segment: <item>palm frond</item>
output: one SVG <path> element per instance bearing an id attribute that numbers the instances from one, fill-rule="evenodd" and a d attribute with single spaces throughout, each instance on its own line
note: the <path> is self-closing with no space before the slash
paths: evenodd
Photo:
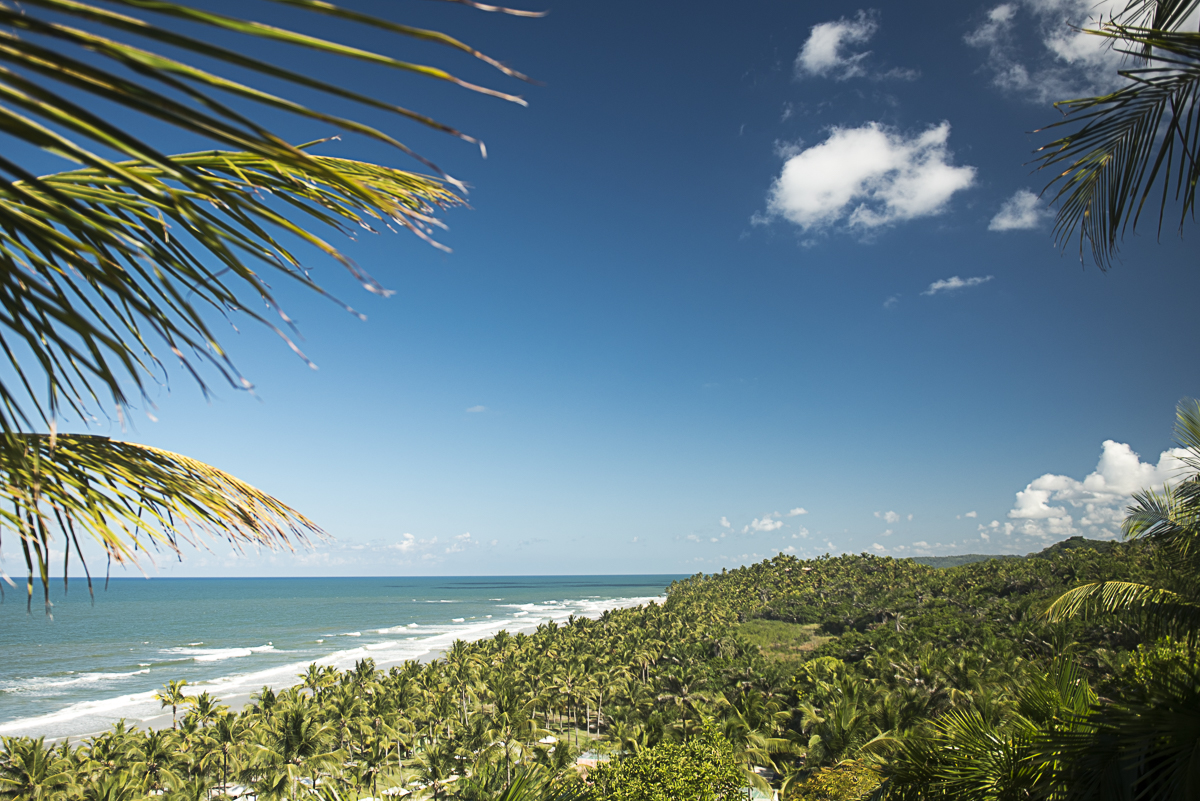
<path id="1" fill-rule="evenodd" d="M 0 437 L 0 525 L 16 530 L 28 567 L 27 594 L 31 600 L 35 575 L 41 579 L 48 613 L 50 609 L 48 590 L 52 541 L 60 539 L 64 555 L 63 575 L 66 582 L 72 550 L 81 561 L 85 560 L 80 537 L 93 539 L 112 562 L 138 565 L 151 551 L 178 554 L 181 545 L 203 546 L 212 539 L 227 541 L 234 549 L 292 547 L 325 535 L 315 523 L 276 499 L 225 472 L 191 458 L 152 447 L 97 436 L 8 434 Z"/>
<path id="2" fill-rule="evenodd" d="M 1094 707 L 1084 726 L 1056 731 L 1047 738 L 1047 751 L 1060 786 L 1069 788 L 1068 799 L 1128 801 L 1135 799 L 1192 799 L 1200 792 L 1200 673 L 1193 656 L 1168 670 L 1156 671 L 1147 678 L 1145 686 L 1129 688 L 1121 699 Z"/>
<path id="3" fill-rule="evenodd" d="M 81 170 L 40 178 L 9 156 L 0 158 L 0 348 L 13 370 L 9 385 L 0 384 L 0 432 L 48 425 L 65 406 L 84 418 L 110 398 L 120 410 L 129 403 L 123 381 L 142 391 L 142 381 L 161 365 L 151 346 L 166 345 L 198 379 L 196 360 L 207 361 L 236 386 L 246 385 L 210 331 L 204 309 L 253 315 L 236 294 L 274 306 L 274 298 L 249 263 L 263 262 L 320 291 L 278 236 L 296 237 L 338 260 L 371 292 L 384 289 L 312 229 L 315 222 L 344 230 L 392 223 L 428 239 L 435 211 L 462 202 L 447 187 L 462 191 L 463 185 L 384 130 L 291 97 L 288 92 L 380 111 L 483 145 L 453 126 L 306 71 L 250 55 L 264 43 L 445 82 L 471 91 L 523 104 L 517 95 L 469 82 L 437 66 L 408 61 L 317 35 L 164 0 L 116 0 L 104 6 L 76 0 L 31 0 L 19 7 L 0 1 L 0 131 L 81 166 Z M 317 155 L 282 138 L 249 114 L 256 109 L 291 115 L 382 142 L 422 162 L 435 177 Z M 317 23 L 329 18 L 410 41 L 433 44 L 483 62 L 507 77 L 527 81 L 524 75 L 450 35 L 406 25 L 318 0 L 269 0 Z M 221 150 L 173 157 L 132 132 L 133 126 L 94 110 L 112 106 L 216 143 Z M 283 90 L 273 93 L 231 75 L 268 78 Z M 465 5 L 506 14 L 523 12 L 461 0 Z"/>
<path id="4" fill-rule="evenodd" d="M 1196 109 L 1200 85 L 1200 33 L 1106 23 L 1099 29 L 1086 31 L 1120 45 L 1119 52 L 1145 59 L 1150 66 L 1119 72 L 1130 81 L 1123 89 L 1101 96 L 1057 102 L 1067 118 L 1043 130 L 1082 123 L 1082 128 L 1039 148 L 1038 166 L 1061 171 L 1046 189 L 1058 186 L 1052 202 L 1060 203 L 1054 231 L 1059 244 L 1078 236 L 1081 259 L 1086 245 L 1097 265 L 1107 269 L 1127 228 L 1135 228 L 1152 193 L 1157 192 L 1160 233 L 1172 198 L 1181 205 L 1180 229 L 1194 212 L 1200 165 L 1196 157 L 1200 143 L 1200 110 Z"/>
<path id="5" fill-rule="evenodd" d="M 1176 415 L 1176 422 L 1174 430 L 1176 441 L 1188 451 L 1190 455 L 1183 459 L 1196 473 L 1200 473 L 1200 401 L 1193 399 L 1184 399 L 1177 404 Z"/>
<path id="6" fill-rule="evenodd" d="M 1129 614 L 1138 617 L 1151 633 L 1178 633 L 1190 639 L 1200 632 L 1200 604 L 1189 598 L 1170 590 L 1131 582 L 1105 581 L 1072 588 L 1054 601 L 1044 614 L 1052 621 L 1058 622 L 1078 617 L 1086 619 L 1099 614 Z"/>
<path id="7" fill-rule="evenodd" d="M 6 261 L 16 269 L 0 270 L 0 345 L 19 386 L 0 385 L 0 425 L 21 414 L 21 397 L 30 398 L 44 417 L 53 418 L 61 401 L 82 417 L 106 388 L 120 405 L 128 401 L 119 382 L 130 378 L 138 389 L 160 362 L 153 349 L 163 343 L 205 384 L 190 360 L 199 359 L 215 366 L 227 380 L 247 386 L 217 340 L 203 312 L 206 308 L 223 315 L 239 313 L 272 327 L 291 344 L 284 330 L 253 308 L 258 301 L 276 309 L 284 326 L 289 322 L 266 283 L 250 266 L 255 261 L 324 294 L 281 235 L 290 235 L 340 260 L 366 288 L 383 294 L 382 287 L 314 231 L 324 225 L 351 236 L 357 229 L 407 228 L 428 240 L 436 211 L 462 203 L 460 198 L 433 177 L 351 160 L 306 155 L 314 170 L 300 171 L 276 160 L 245 152 L 208 151 L 168 157 L 166 164 L 120 161 L 111 169 L 89 168 L 13 183 L 11 195 L 0 189 L 0 225 L 0 266 Z M 367 188 L 372 195 L 387 198 L 386 208 L 345 189 L 349 182 Z M 197 177 L 207 191 L 180 186 L 173 177 L 185 171 Z M 32 387 L 43 377 L 50 387 L 48 408 L 43 408 Z M 207 266 L 205 256 L 214 256 L 223 269 Z M 22 357 L 30 352 L 36 356 L 35 371 Z"/>
<path id="8" fill-rule="evenodd" d="M 1200 0 L 1129 0 L 1127 6 L 1112 18 L 1111 22 L 1128 26 L 1149 28 L 1166 31 L 1176 31 L 1200 4 Z"/>

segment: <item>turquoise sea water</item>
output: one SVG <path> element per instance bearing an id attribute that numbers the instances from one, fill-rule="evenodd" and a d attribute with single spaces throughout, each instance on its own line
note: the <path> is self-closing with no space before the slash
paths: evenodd
<path id="1" fill-rule="evenodd" d="M 456 639 L 479 639 L 504 629 L 514 633 L 551 620 L 562 622 L 572 615 L 595 617 L 607 609 L 636 605 L 662 596 L 668 584 L 682 575 L 644 575 L 640 576 L 188 579 L 181 578 L 113 579 L 106 592 L 97 587 L 94 607 L 82 582 L 73 580 L 65 597 L 60 581 L 52 588 L 53 622 L 44 616 L 37 586 L 32 614 L 26 613 L 23 593 L 8 587 L 0 618 L 0 735 L 66 736 L 101 731 L 122 717 L 134 723 L 161 713 L 153 693 L 171 679 L 186 679 L 194 692 L 205 690 L 225 698 L 296 683 L 296 675 L 313 661 L 343 669 L 368 656 L 382 668 L 447 647 Z"/>

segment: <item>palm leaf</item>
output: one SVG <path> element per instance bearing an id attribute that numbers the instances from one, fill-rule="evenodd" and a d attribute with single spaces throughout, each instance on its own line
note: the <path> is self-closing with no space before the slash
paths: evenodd
<path id="1" fill-rule="evenodd" d="M 1135 801 L 1139 799 L 1193 799 L 1200 793 L 1200 673 L 1193 656 L 1148 676 L 1144 686 L 1129 687 L 1120 699 L 1095 706 L 1083 726 L 1055 731 L 1047 737 L 1048 757 L 1054 759 L 1053 769 L 1061 786 L 1069 788 L 1068 799 Z"/>
<path id="2" fill-rule="evenodd" d="M 198 359 L 215 366 L 229 381 L 246 386 L 205 320 L 204 308 L 226 315 L 237 312 L 272 327 L 291 344 L 284 331 L 252 308 L 260 301 L 277 309 L 272 292 L 250 263 L 256 262 L 323 293 L 280 234 L 288 234 L 340 260 L 366 288 L 381 293 L 385 290 L 313 230 L 324 225 L 345 233 L 401 226 L 427 239 L 437 211 L 462 202 L 436 178 L 356 161 L 308 155 L 313 170 L 303 172 L 270 158 L 244 152 L 208 151 L 169 157 L 166 164 L 120 161 L 113 169 L 89 168 L 14 183 L 8 196 L 0 189 L 0 220 L 14 220 L 11 226 L 0 225 L 0 265 L 6 258 L 18 269 L 0 270 L 0 346 L 19 384 L 13 388 L 0 381 L 1 423 L 22 412 L 19 399 L 29 397 L 44 417 L 53 418 L 62 402 L 82 417 L 107 388 L 121 406 L 128 401 L 119 381 L 130 378 L 139 390 L 160 362 L 153 349 L 163 343 L 206 386 L 191 362 Z M 173 177 L 185 171 L 200 178 L 207 192 L 179 186 Z M 386 209 L 345 189 L 351 182 L 386 200 Z M 43 376 L 50 387 L 49 408 L 43 408 L 32 387 Z M 219 271 L 206 265 L 204 256 L 213 256 L 224 268 Z M 36 373 L 23 357 L 27 352 L 36 355 Z"/>
<path id="3" fill-rule="evenodd" d="M 295 510 L 224 471 L 190 458 L 155 448 L 92 435 L 0 435 L 0 525 L 16 530 L 28 567 L 27 594 L 31 600 L 35 574 L 41 578 L 48 615 L 50 608 L 48 592 L 51 542 L 56 534 L 63 539 L 63 575 L 66 582 L 72 548 L 81 562 L 84 558 L 80 537 L 89 537 L 99 544 L 111 562 L 137 565 L 150 551 L 178 554 L 182 543 L 201 547 L 211 540 L 224 540 L 235 549 L 291 547 L 325 535 L 320 528 Z"/>
<path id="4" fill-rule="evenodd" d="M 78 0 L 32 0 L 19 8 L 0 1 L 0 131 L 81 166 L 72 172 L 39 179 L 24 165 L 0 155 L 0 347 L 14 370 L 0 388 L 0 433 L 48 425 L 63 407 L 84 418 L 112 402 L 121 414 L 130 401 L 122 384 L 144 394 L 142 382 L 161 365 L 153 349 L 165 345 L 199 379 L 198 361 L 208 363 L 235 386 L 246 386 L 210 330 L 205 309 L 249 314 L 261 296 L 273 308 L 273 297 L 250 263 L 266 263 L 320 292 L 279 236 L 299 238 L 342 263 L 371 292 L 384 290 L 313 229 L 328 224 L 345 231 L 372 222 L 406 228 L 427 239 L 435 211 L 460 202 L 446 187 L 464 187 L 385 130 L 288 95 L 301 90 L 305 99 L 380 110 L 472 142 L 477 139 L 431 117 L 304 71 L 252 56 L 259 42 L 432 79 L 523 105 L 519 96 L 466 81 L 444 69 L 287 28 L 164 0 L 115 0 L 106 7 Z M 249 115 L 255 109 L 280 112 L 380 141 L 422 162 L 436 177 L 320 156 L 287 141 Z M 404 41 L 432 44 L 485 63 L 507 77 L 525 80 L 525 76 L 453 37 L 315 0 L 269 0 L 317 23 L 330 17 Z M 115 107 L 214 142 L 221 150 L 175 158 L 133 133 L 127 119 L 114 120 L 92 109 Z M 270 92 L 231 75 L 269 78 L 281 91 Z M 534 15 L 462 0 L 464 4 L 485 10 Z"/>
<path id="5" fill-rule="evenodd" d="M 1149 66 L 1119 72 L 1130 82 L 1125 87 L 1108 95 L 1057 102 L 1068 118 L 1043 130 L 1081 123 L 1083 127 L 1040 148 L 1039 166 L 1060 171 L 1047 188 L 1058 187 L 1052 201 L 1060 203 L 1054 230 L 1059 244 L 1078 235 L 1081 259 L 1086 245 L 1099 267 L 1107 269 L 1127 228 L 1135 228 L 1153 193 L 1157 193 L 1160 233 L 1171 198 L 1180 205 L 1180 229 L 1194 211 L 1200 164 L 1195 157 L 1200 143 L 1200 112 L 1196 109 L 1200 88 L 1200 34 L 1106 22 L 1100 29 L 1086 31 L 1121 45 L 1120 51 L 1145 60 Z M 1178 24 L 1177 16 L 1195 6 L 1194 2 L 1169 3 L 1162 21 Z"/>
<path id="6" fill-rule="evenodd" d="M 72 548 L 82 560 L 79 535 L 95 538 L 111 562 L 136 563 L 147 547 L 176 554 L 181 544 L 221 537 L 237 547 L 291 545 L 321 532 L 299 513 L 217 469 L 176 454 L 95 437 L 54 435 L 62 411 L 87 419 L 111 402 L 120 418 L 131 402 L 129 390 L 146 398 L 146 382 L 162 380 L 162 351 L 169 351 L 207 392 L 205 365 L 236 387 L 249 388 L 210 328 L 212 318 L 244 315 L 275 330 L 302 357 L 285 330 L 291 326 L 260 270 L 279 273 L 325 295 L 302 261 L 297 241 L 339 261 L 369 292 L 387 292 L 322 235 L 326 226 L 343 234 L 403 228 L 430 242 L 438 211 L 460 204 L 465 187 L 385 130 L 318 106 L 327 102 L 384 112 L 484 146 L 452 125 L 306 72 L 249 55 L 268 43 L 327 59 L 340 59 L 453 84 L 470 91 L 522 104 L 520 96 L 465 81 L 444 69 L 314 35 L 165 0 L 113 0 L 105 6 L 76 0 L 0 1 L 0 132 L 77 165 L 72 171 L 39 177 L 26 165 L 0 154 L 0 361 L 8 365 L 0 390 L 0 522 L 16 530 L 26 561 L 30 599 L 35 575 L 41 577 L 48 607 L 50 540 L 60 535 L 65 541 L 64 580 Z M 289 142 L 251 115 L 265 110 L 367 137 L 420 161 L 433 175 L 325 156 Z M 526 77 L 450 35 L 405 25 L 317 0 L 268 0 L 317 25 L 331 18 L 405 41 L 437 45 L 483 62 L 509 78 Z M 130 131 L 131 114 L 222 148 L 174 156 Z M 470 0 L 449 0 L 484 11 L 538 16 Z M 232 76 L 270 79 L 274 93 Z M 124 110 L 118 121 L 97 108 Z M 262 302 L 280 318 L 253 311 Z M 43 425 L 50 436 L 22 433 Z"/>
<path id="7" fill-rule="evenodd" d="M 1052 621 L 1057 622 L 1077 617 L 1089 618 L 1099 614 L 1130 614 L 1139 616 L 1151 631 L 1178 632 L 1193 639 L 1200 630 L 1200 604 L 1174 591 L 1131 582 L 1105 581 L 1072 588 L 1054 601 L 1044 614 Z"/>

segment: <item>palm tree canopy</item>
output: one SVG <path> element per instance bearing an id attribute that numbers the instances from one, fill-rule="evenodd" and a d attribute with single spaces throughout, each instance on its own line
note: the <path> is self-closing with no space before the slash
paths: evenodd
<path id="1" fill-rule="evenodd" d="M 274 272 L 328 297 L 297 249 L 298 242 L 344 266 L 362 287 L 386 295 L 383 286 L 326 239 L 321 228 L 347 234 L 405 229 L 430 242 L 439 211 L 462 203 L 463 185 L 382 128 L 317 106 L 330 102 L 417 123 L 481 146 L 476 138 L 425 115 L 317 76 L 317 66 L 303 69 L 255 56 L 265 43 L 303 55 L 310 66 L 334 59 L 415 75 L 522 105 L 520 96 L 462 80 L 441 67 L 405 61 L 346 42 L 176 2 L 117 0 L 105 6 L 72 0 L 33 0 L 18 6 L 0 0 L 0 122 L 9 137 L 77 165 L 69 171 L 47 176 L 11 155 L 0 157 L 0 349 L 6 369 L 0 385 L 0 496 L 13 502 L 0 515 L 18 533 L 26 558 L 28 595 L 37 574 L 47 595 L 49 542 L 56 533 L 83 559 L 77 535 L 90 534 L 117 563 L 135 562 L 147 545 L 174 553 L 203 533 L 227 540 L 235 546 L 292 546 L 322 532 L 298 512 L 222 471 L 179 455 L 96 437 L 55 437 L 60 414 L 85 424 L 109 408 L 121 420 L 136 399 L 148 406 L 147 385 L 166 381 L 165 359 L 176 359 L 207 394 L 206 368 L 237 389 L 251 389 L 213 332 L 212 319 L 244 316 L 273 330 L 303 359 L 288 333 L 293 327 L 267 280 Z M 526 77 L 454 37 L 316 0 L 266 0 L 257 11 L 282 10 L 298 25 L 353 30 L 431 44 L 489 65 L 506 78 Z M 317 143 L 290 143 L 257 117 L 268 115 L 312 122 L 389 145 L 400 157 L 417 159 L 423 173 L 314 153 Z M 129 122 L 140 118 L 191 140 L 207 140 L 220 148 L 176 155 L 132 131 Z M 527 16 L 540 15 L 462 0 L 446 0 L 482 10 Z M 280 89 L 268 91 L 245 81 L 248 75 Z M 48 427 L 49 438 L 27 433 Z"/>
<path id="2" fill-rule="evenodd" d="M 1038 164 L 1059 173 L 1046 190 L 1054 189 L 1053 201 L 1060 203 L 1054 234 L 1060 243 L 1078 236 L 1081 259 L 1086 248 L 1102 270 L 1111 263 L 1126 228 L 1135 228 L 1148 202 L 1157 202 L 1160 233 L 1171 202 L 1180 206 L 1180 229 L 1194 212 L 1200 164 L 1195 157 L 1200 141 L 1200 109 L 1196 108 L 1200 84 L 1200 32 L 1179 30 L 1199 4 L 1197 0 L 1131 0 L 1123 12 L 1087 32 L 1106 39 L 1139 66 L 1118 73 L 1128 81 L 1123 87 L 1105 95 L 1060 101 L 1056 105 L 1067 117 L 1044 131 L 1071 124 L 1082 127 L 1039 148 Z"/>

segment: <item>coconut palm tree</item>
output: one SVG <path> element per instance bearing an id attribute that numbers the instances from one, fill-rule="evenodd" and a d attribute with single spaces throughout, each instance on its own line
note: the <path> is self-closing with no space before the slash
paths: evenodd
<path id="1" fill-rule="evenodd" d="M 440 801 L 447 785 L 458 770 L 458 764 L 453 749 L 447 744 L 439 742 L 428 743 L 417 756 L 413 766 L 416 777 L 430 792 L 434 801 Z"/>
<path id="2" fill-rule="evenodd" d="M 210 318 L 241 316 L 273 329 L 301 357 L 288 332 L 293 326 L 267 282 L 272 273 L 331 298 L 313 277 L 295 241 L 342 264 L 358 284 L 379 295 L 388 291 L 322 236 L 322 231 L 405 229 L 430 242 L 438 211 L 460 204 L 461 183 L 413 151 L 392 133 L 330 110 L 332 105 L 370 110 L 479 144 L 472 136 L 406 107 L 376 98 L 329 78 L 331 61 L 359 62 L 366 69 L 412 74 L 522 105 L 520 97 L 465 81 L 441 68 L 405 61 L 343 41 L 182 3 L 117 0 L 115 6 L 63 0 L 0 1 L 0 90 L 5 134 L 43 152 L 36 162 L 10 155 L 0 161 L 0 338 L 6 368 L 0 398 L 0 523 L 13 528 L 29 556 L 29 596 L 35 574 L 42 580 L 47 612 L 51 539 L 83 561 L 79 537 L 92 537 L 117 564 L 136 563 L 146 546 L 173 553 L 208 536 L 242 546 L 292 547 L 323 532 L 302 514 L 222 471 L 182 455 L 101 437 L 58 433 L 61 420 L 84 424 L 106 407 L 122 421 L 138 400 L 151 407 L 147 387 L 163 379 L 163 354 L 178 360 L 206 394 L 210 374 L 238 389 L 251 388 L 215 335 Z M 315 0 L 273 0 L 288 9 L 288 21 L 312 28 L 327 20 L 365 35 L 422 41 L 482 62 L 510 78 L 525 77 L 449 35 Z M 322 154 L 332 144 L 291 142 L 265 123 L 265 113 L 364 137 L 416 160 L 425 174 Z M 162 143 L 132 132 L 136 120 L 218 148 L 172 156 Z M 289 66 L 261 57 L 265 46 L 292 50 L 309 68 Z M 69 171 L 38 176 L 50 157 L 69 161 Z M 465 0 L 454 1 L 478 9 L 532 16 Z"/>
<path id="3" fill-rule="evenodd" d="M 665 702 L 679 710 L 682 723 L 682 738 L 686 744 L 688 737 L 688 710 L 694 711 L 693 723 L 700 720 L 700 707 L 712 700 L 709 695 L 702 691 L 703 678 L 682 668 L 675 668 L 665 673 L 661 680 L 663 692 L 657 697 L 660 702 Z"/>
<path id="4" fill-rule="evenodd" d="M 194 721 L 200 728 L 204 728 L 215 720 L 220 714 L 228 709 L 227 705 L 220 704 L 219 700 L 206 691 L 196 696 L 190 696 L 186 700 L 191 709 L 185 717 Z"/>
<path id="5" fill-rule="evenodd" d="M 337 762 L 336 733 L 332 725 L 318 719 L 313 710 L 305 705 L 297 705 L 277 712 L 273 717 L 270 725 L 264 728 L 255 752 L 258 762 L 263 765 L 268 776 L 287 775 L 286 790 L 294 794 L 298 778 L 306 778 L 315 788 L 318 773 Z M 278 779 L 272 786 L 278 787 Z"/>
<path id="6" fill-rule="evenodd" d="M 141 801 L 145 796 L 143 786 L 130 774 L 123 772 L 112 774 L 107 774 L 94 777 L 82 785 L 80 796 L 83 801 Z M 166 796 L 172 801 L 175 799 L 175 793 Z"/>
<path id="7" fill-rule="evenodd" d="M 132 759 L 129 764 L 129 770 L 135 775 L 140 776 L 144 787 L 147 791 L 158 792 L 183 783 L 183 777 L 179 770 L 178 757 L 179 743 L 175 730 L 149 730 L 137 745 Z"/>
<path id="8" fill-rule="evenodd" d="M 53 801 L 65 797 L 72 778 L 68 763 L 55 753 L 54 747 L 45 747 L 44 738 L 33 739 L 4 737 L 0 741 L 2 753 L 0 760 L 0 798 L 28 801 Z"/>
<path id="9" fill-rule="evenodd" d="M 183 692 L 183 687 L 187 685 L 187 680 L 173 680 L 164 685 L 163 689 L 156 693 L 155 698 L 160 701 L 162 708 L 170 706 L 172 710 L 172 729 L 177 727 L 176 715 L 178 706 L 185 704 L 186 697 Z"/>
<path id="10" fill-rule="evenodd" d="M 218 715 L 209 730 L 209 737 L 215 747 L 208 754 L 219 757 L 221 768 L 221 791 L 226 792 L 228 788 L 229 769 L 231 762 L 236 763 L 240 746 L 246 727 L 244 720 L 240 717 L 226 712 Z"/>
<path id="11" fill-rule="evenodd" d="M 1047 189 L 1056 188 L 1053 200 L 1060 203 L 1054 231 L 1058 242 L 1078 236 L 1081 258 L 1086 247 L 1102 270 L 1109 265 L 1127 228 L 1135 228 L 1147 203 L 1159 206 L 1158 227 L 1161 233 L 1169 202 L 1180 205 L 1180 229 L 1194 212 L 1200 169 L 1200 127 L 1197 100 L 1200 95 L 1200 33 L 1181 29 L 1197 6 L 1197 0 L 1129 0 L 1125 10 L 1085 32 L 1106 39 L 1117 51 L 1126 54 L 1134 67 L 1119 72 L 1128 81 L 1117 91 L 1100 96 L 1060 101 L 1056 105 L 1067 117 L 1048 129 L 1066 125 L 1082 125 L 1076 130 L 1040 148 L 1039 164 L 1058 173 Z"/>

